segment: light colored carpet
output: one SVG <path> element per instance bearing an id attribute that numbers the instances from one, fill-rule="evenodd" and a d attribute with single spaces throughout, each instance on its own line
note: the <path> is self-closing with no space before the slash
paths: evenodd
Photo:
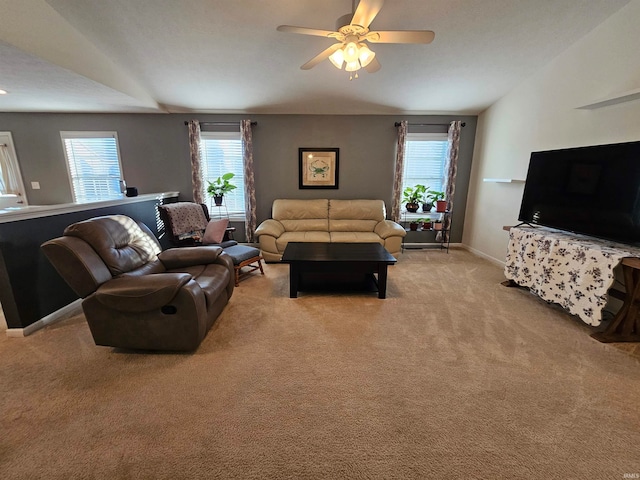
<path id="1" fill-rule="evenodd" d="M 389 273 L 388 299 L 380 300 L 374 295 L 302 295 L 297 299 L 288 299 L 288 266 L 267 264 L 265 277 L 255 275 L 240 284 L 226 309 L 195 354 L 153 354 L 125 352 L 95 345 L 82 315 L 59 322 L 23 339 L 0 336 L 0 479 L 140 478 L 145 479 L 206 478 L 234 479 L 273 478 L 317 479 L 321 478 L 622 479 L 625 473 L 640 473 L 640 356 L 637 345 L 601 344 L 590 338 L 588 326 L 523 290 L 501 286 L 502 269 L 463 250 L 406 252 Z"/>

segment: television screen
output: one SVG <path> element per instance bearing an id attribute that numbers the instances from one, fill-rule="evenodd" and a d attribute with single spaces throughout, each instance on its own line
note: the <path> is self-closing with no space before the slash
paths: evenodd
<path id="1" fill-rule="evenodd" d="M 640 141 L 625 143 L 536 152 L 531 155 L 518 221 L 585 234 L 632 244 L 640 244 Z"/>

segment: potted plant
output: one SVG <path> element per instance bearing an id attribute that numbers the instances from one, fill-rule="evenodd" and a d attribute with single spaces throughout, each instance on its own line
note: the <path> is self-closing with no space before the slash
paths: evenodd
<path id="1" fill-rule="evenodd" d="M 430 230 L 432 225 L 431 219 L 429 218 L 423 218 L 418 220 L 421 222 L 422 222 L 422 229 L 425 230 Z"/>
<path id="2" fill-rule="evenodd" d="M 409 223 L 409 227 L 411 231 L 417 231 L 419 225 L 418 221 L 412 221 Z"/>
<path id="3" fill-rule="evenodd" d="M 430 190 L 429 191 L 429 186 L 420 185 L 416 185 L 415 188 L 420 195 L 420 203 L 422 203 L 422 212 L 428 212 L 432 210 L 433 205 L 430 200 L 429 194 Z"/>
<path id="4" fill-rule="evenodd" d="M 403 192 L 403 201 L 408 212 L 415 213 L 418 209 L 421 196 L 420 189 L 416 190 L 416 187 L 406 187 Z"/>
<path id="5" fill-rule="evenodd" d="M 219 177 L 214 181 L 208 181 L 208 185 L 207 190 L 208 194 L 214 198 L 215 205 L 219 206 L 222 205 L 222 199 L 224 194 L 228 193 L 238 187 L 228 181 L 236 175 L 234 173 L 228 172 Z"/>
<path id="6" fill-rule="evenodd" d="M 444 192 L 432 190 L 430 190 L 426 196 L 436 205 L 436 212 L 442 212 L 446 211 L 447 203 L 444 199 L 445 196 Z"/>
<path id="7" fill-rule="evenodd" d="M 443 225 L 442 220 L 435 220 L 435 222 L 433 224 L 433 229 L 436 231 L 440 231 L 443 229 Z"/>

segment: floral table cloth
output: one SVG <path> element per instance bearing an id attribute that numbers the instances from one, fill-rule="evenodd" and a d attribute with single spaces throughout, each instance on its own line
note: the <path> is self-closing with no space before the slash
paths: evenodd
<path id="1" fill-rule="evenodd" d="M 602 311 L 607 302 L 607 293 L 614 280 L 613 270 L 624 257 L 640 257 L 640 248 L 597 238 L 566 232 L 544 227 L 528 227 L 520 226 L 511 228 L 509 232 L 510 237 L 505 267 L 505 276 L 519 285 L 526 287 L 546 301 L 557 303 L 589 325 L 596 326 L 600 325 L 602 318 Z"/>

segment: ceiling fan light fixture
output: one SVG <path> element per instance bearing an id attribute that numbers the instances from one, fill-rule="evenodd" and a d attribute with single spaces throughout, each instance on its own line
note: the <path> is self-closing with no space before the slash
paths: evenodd
<path id="1" fill-rule="evenodd" d="M 364 68 L 371 62 L 375 56 L 375 52 L 371 51 L 366 44 L 359 44 L 360 47 L 359 50 L 358 58 L 360 65 Z"/>
<path id="2" fill-rule="evenodd" d="M 345 70 L 348 72 L 353 72 L 358 70 L 362 67 L 357 59 L 355 61 L 346 63 Z"/>
<path id="3" fill-rule="evenodd" d="M 344 60 L 348 63 L 350 63 L 358 60 L 359 54 L 359 50 L 358 45 L 354 42 L 349 42 L 344 48 Z"/>
<path id="4" fill-rule="evenodd" d="M 376 53 L 370 50 L 366 42 L 378 43 L 421 44 L 429 44 L 434 40 L 435 32 L 428 30 L 404 30 L 370 31 L 371 23 L 378 14 L 384 4 L 384 0 L 356 0 L 352 1 L 352 12 L 341 17 L 337 20 L 335 31 L 287 25 L 281 25 L 277 27 L 277 31 L 335 39 L 338 43 L 330 46 L 301 66 L 301 70 L 309 70 L 321 62 L 329 58 L 333 65 L 340 70 L 344 69 L 350 73 L 350 79 L 358 78 L 358 70 L 365 67 L 370 74 L 379 71 L 381 66 L 376 57 Z"/>
<path id="5" fill-rule="evenodd" d="M 342 49 L 338 49 L 331 55 L 330 55 L 329 59 L 334 66 L 339 69 L 343 69 L 342 68 L 344 61 L 344 53 Z"/>

